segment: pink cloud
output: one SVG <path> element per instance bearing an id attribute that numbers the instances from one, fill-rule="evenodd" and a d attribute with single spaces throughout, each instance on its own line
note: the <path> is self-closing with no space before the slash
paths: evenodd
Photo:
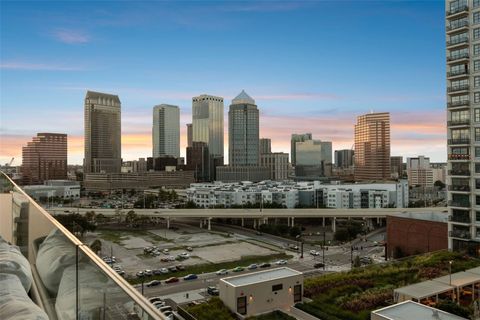
<path id="1" fill-rule="evenodd" d="M 61 42 L 68 44 L 81 44 L 88 43 L 90 40 L 90 36 L 83 32 L 82 31 L 66 29 L 59 29 L 52 32 L 53 37 Z"/>

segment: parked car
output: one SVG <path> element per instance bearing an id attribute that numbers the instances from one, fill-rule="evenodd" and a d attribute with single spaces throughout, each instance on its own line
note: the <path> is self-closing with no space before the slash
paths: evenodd
<path id="1" fill-rule="evenodd" d="M 145 271 L 143 272 L 145 276 L 152 276 L 153 274 L 152 270 L 146 269 L 147 270 L 143 270 Z"/>
<path id="2" fill-rule="evenodd" d="M 315 268 L 323 268 L 324 266 L 324 264 L 322 263 L 316 263 L 312 266 Z"/>
<path id="3" fill-rule="evenodd" d="M 158 310 L 163 313 L 169 311 L 171 312 L 172 311 L 172 307 L 170 306 L 165 306 L 158 309 Z"/>
<path id="4" fill-rule="evenodd" d="M 189 253 L 185 252 L 181 253 L 177 256 L 184 258 L 184 259 L 188 259 L 190 257 Z"/>
<path id="5" fill-rule="evenodd" d="M 159 309 L 165 306 L 166 305 L 164 301 L 158 301 L 154 303 L 153 302 L 154 307 L 158 309 Z"/>
<path id="6" fill-rule="evenodd" d="M 291 244 L 290 246 L 289 244 L 289 248 L 293 250 L 299 250 L 299 247 L 296 245 Z"/>
<path id="7" fill-rule="evenodd" d="M 185 269 L 186 268 L 182 265 L 180 264 L 176 266 L 176 269 L 179 271 L 184 271 Z"/>
<path id="8" fill-rule="evenodd" d="M 160 285 L 161 282 L 158 280 L 153 280 L 149 282 L 145 285 L 148 287 L 150 287 Z"/>
<path id="9" fill-rule="evenodd" d="M 169 272 L 170 271 L 166 268 L 161 268 L 160 271 L 162 274 L 168 274 Z"/>
<path id="10" fill-rule="evenodd" d="M 369 257 L 365 256 L 360 258 L 360 262 L 363 264 L 372 264 L 373 262 L 373 260 Z"/>
<path id="11" fill-rule="evenodd" d="M 174 283 L 179 281 L 180 280 L 176 277 L 171 277 L 167 279 L 166 278 L 165 283 Z"/>
<path id="12" fill-rule="evenodd" d="M 173 320 L 175 319 L 172 311 L 167 311 L 163 312 L 163 314 L 164 315 L 166 320 Z"/>
<path id="13" fill-rule="evenodd" d="M 224 275 L 228 274 L 228 270 L 226 269 L 223 269 L 219 270 L 215 273 L 218 275 Z"/>
<path id="14" fill-rule="evenodd" d="M 310 252 L 309 253 L 314 256 L 318 256 L 320 253 L 318 251 L 314 250 L 310 250 Z"/>
<path id="15" fill-rule="evenodd" d="M 168 270 L 171 272 L 177 272 L 177 268 L 174 266 L 170 266 L 169 268 L 168 266 Z"/>
<path id="16" fill-rule="evenodd" d="M 162 273 L 160 269 L 155 269 L 151 271 L 154 273 L 152 274 L 157 275 L 161 275 Z"/>
<path id="17" fill-rule="evenodd" d="M 145 276 L 143 271 L 140 271 L 136 273 L 136 276 L 139 277 L 144 277 Z"/>
<path id="18" fill-rule="evenodd" d="M 271 266 L 271 264 L 269 263 L 263 263 L 258 266 L 261 268 L 266 268 Z"/>
<path id="19" fill-rule="evenodd" d="M 152 304 L 156 302 L 161 302 L 164 300 L 160 297 L 156 296 L 157 297 L 152 297 L 147 300 L 152 303 Z"/>
<path id="20" fill-rule="evenodd" d="M 182 279 L 187 280 L 193 280 L 198 278 L 199 277 L 195 274 L 190 274 L 186 276 Z"/>
<path id="21" fill-rule="evenodd" d="M 186 248 L 186 250 L 191 252 L 192 250 L 193 252 L 193 248 L 189 246 L 189 247 Z"/>
<path id="22" fill-rule="evenodd" d="M 248 266 L 248 268 L 249 270 L 253 270 L 258 268 L 257 264 L 252 264 Z"/>
<path id="23" fill-rule="evenodd" d="M 207 287 L 207 293 L 213 296 L 217 296 L 219 295 L 219 291 L 216 287 L 212 286 L 208 286 L 210 287 Z"/>
<path id="24" fill-rule="evenodd" d="M 240 272 L 245 270 L 245 268 L 240 266 L 238 266 L 233 269 L 231 270 L 234 272 Z"/>
<path id="25" fill-rule="evenodd" d="M 163 253 L 166 255 L 169 254 L 169 249 L 163 249 L 162 252 Z"/>
<path id="26" fill-rule="evenodd" d="M 287 261 L 282 259 L 283 260 L 279 260 L 274 263 L 277 265 L 283 265 L 287 264 Z"/>

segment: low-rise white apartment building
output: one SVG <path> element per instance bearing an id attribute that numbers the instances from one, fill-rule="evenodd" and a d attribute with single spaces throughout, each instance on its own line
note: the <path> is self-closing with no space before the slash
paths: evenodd
<path id="1" fill-rule="evenodd" d="M 187 200 L 193 202 L 198 206 L 208 208 L 219 206 L 224 207 L 257 205 L 264 206 L 268 203 L 279 205 L 287 208 L 304 207 L 353 208 L 374 208 L 397 207 L 401 208 L 408 207 L 408 180 L 401 180 L 397 182 L 374 184 L 322 184 L 318 181 L 308 182 L 281 182 L 265 181 L 258 183 L 245 182 L 235 183 L 193 183 L 186 191 Z"/>

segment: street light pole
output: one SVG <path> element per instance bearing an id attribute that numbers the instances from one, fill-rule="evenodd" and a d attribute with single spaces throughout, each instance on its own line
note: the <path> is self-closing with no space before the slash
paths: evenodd
<path id="1" fill-rule="evenodd" d="M 323 231 L 323 239 L 322 252 L 322 256 L 323 270 L 325 270 L 325 247 L 326 241 L 325 232 L 325 228 Z"/>
<path id="2" fill-rule="evenodd" d="M 449 283 L 451 287 L 451 267 L 453 262 L 451 259 L 449 262 Z"/>
<path id="3" fill-rule="evenodd" d="M 351 245 L 351 268 L 353 268 L 353 245 Z"/>

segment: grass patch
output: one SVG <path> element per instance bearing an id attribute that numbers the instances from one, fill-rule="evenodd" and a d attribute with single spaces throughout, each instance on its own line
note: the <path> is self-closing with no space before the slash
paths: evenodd
<path id="1" fill-rule="evenodd" d="M 209 320 L 213 319 L 218 320 L 233 320 L 237 319 L 233 314 L 223 303 L 218 297 L 212 297 L 208 302 L 193 306 L 187 308 L 186 310 L 193 316 L 198 320 Z"/>
<path id="2" fill-rule="evenodd" d="M 219 263 L 208 263 L 189 266 L 190 265 L 184 265 L 186 270 L 168 274 L 162 275 L 154 275 L 150 277 L 145 278 L 144 282 L 147 282 L 154 279 L 159 280 L 164 280 L 168 278 L 173 276 L 180 277 L 190 274 L 197 274 L 213 272 L 217 271 L 221 269 L 232 269 L 238 266 L 247 266 L 254 263 L 258 263 L 269 262 L 273 260 L 288 259 L 292 258 L 293 256 L 283 253 L 279 253 L 266 256 L 246 256 L 242 257 L 242 259 L 235 261 Z M 142 280 L 137 278 L 127 278 L 127 281 L 132 284 L 137 284 L 142 282 Z M 178 263 L 179 264 L 183 263 L 180 260 Z"/>
<path id="3" fill-rule="evenodd" d="M 245 320 L 295 320 L 297 319 L 293 317 L 288 315 L 281 311 L 277 310 L 274 311 L 266 314 L 265 314 L 257 316 L 249 317 Z"/>
<path id="4" fill-rule="evenodd" d="M 120 245 L 122 240 L 126 240 L 130 237 L 127 235 L 125 235 L 123 231 L 102 230 L 101 230 L 99 230 L 99 237 L 103 239 L 104 240 L 112 242 Z"/>
<path id="5" fill-rule="evenodd" d="M 372 265 L 367 267 L 355 269 L 349 272 L 328 274 L 318 277 L 305 279 L 304 286 L 304 295 L 314 301 L 307 303 L 299 304 L 298 308 L 324 320 L 366 320 L 370 318 L 371 311 L 393 303 L 393 289 L 445 275 L 449 272 L 449 261 L 453 259 L 452 273 L 475 267 L 480 265 L 480 259 L 472 258 L 457 253 L 442 251 L 404 259 L 387 264 Z"/>

